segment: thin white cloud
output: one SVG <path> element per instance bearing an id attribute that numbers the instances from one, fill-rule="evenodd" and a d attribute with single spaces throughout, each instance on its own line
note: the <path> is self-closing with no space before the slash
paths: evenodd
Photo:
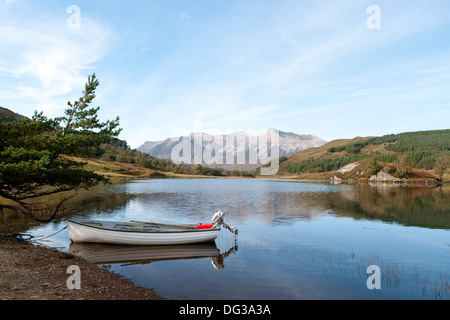
<path id="1" fill-rule="evenodd" d="M 192 17 L 188 15 L 183 13 L 183 14 L 180 15 L 181 20 L 182 19 L 191 20 L 192 18 Z"/>
<path id="2" fill-rule="evenodd" d="M 0 12 L 8 10 L 13 4 L 16 1 L 14 0 L 0 0 Z"/>
<path id="3" fill-rule="evenodd" d="M 35 106 L 39 105 L 45 109 L 52 108 L 53 98 L 67 95 L 75 90 L 79 93 L 86 79 L 86 69 L 91 73 L 95 71 L 95 64 L 105 56 L 108 44 L 111 37 L 110 32 L 89 19 L 82 17 L 81 29 L 71 30 L 67 28 L 65 19 L 69 17 L 63 10 L 60 15 L 54 15 L 47 13 L 37 12 L 34 19 L 26 16 L 6 14 L 2 15 L 0 21 L 0 73 L 2 77 L 4 90 L 0 91 L 0 97 L 5 97 L 13 90 L 18 102 L 22 100 L 32 101 Z M 14 79 L 13 83 L 9 83 L 5 78 Z"/>

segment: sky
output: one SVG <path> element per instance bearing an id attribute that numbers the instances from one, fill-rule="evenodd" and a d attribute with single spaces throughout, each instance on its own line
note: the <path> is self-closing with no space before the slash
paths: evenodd
<path id="1" fill-rule="evenodd" d="M 220 134 L 242 131 L 259 134 L 270 128 L 301 134 L 313 134 L 327 141 L 360 136 L 379 136 L 393 133 L 450 128 L 450 0 L 415 1 L 349 0 L 343 1 L 305 0 L 133 0 L 125 1 L 111 0 L 71 1 L 61 0 L 0 0 L 0 105 L 30 118 L 36 109 L 51 118 L 62 115 L 69 102 L 80 97 L 88 76 L 95 73 L 100 83 L 93 106 L 100 106 L 100 118 L 104 121 L 119 116 L 122 132 L 119 138 L 126 140 L 133 149 L 146 142 L 200 132 Z"/>

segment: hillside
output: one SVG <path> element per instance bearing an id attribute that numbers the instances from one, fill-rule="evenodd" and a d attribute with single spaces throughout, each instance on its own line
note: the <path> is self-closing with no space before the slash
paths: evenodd
<path id="1" fill-rule="evenodd" d="M 423 178 L 428 175 L 434 174 L 446 180 L 448 176 L 446 169 L 450 167 L 450 130 L 435 130 L 431 131 L 411 132 L 387 135 L 380 137 L 357 138 L 349 140 L 335 140 L 321 147 L 301 151 L 293 155 L 281 164 L 280 174 L 291 174 L 312 175 L 324 178 L 329 178 L 330 174 L 349 164 L 372 161 L 373 173 L 377 174 L 375 162 L 379 163 L 378 169 L 388 172 L 397 179 L 407 179 Z"/>
<path id="2" fill-rule="evenodd" d="M 369 139 L 368 137 L 359 137 L 352 139 L 340 139 L 332 141 L 320 147 L 307 149 L 299 152 L 287 158 L 287 160 L 281 163 L 280 170 L 280 174 L 293 173 L 316 173 L 327 172 L 339 169 L 341 167 L 349 163 L 362 159 L 365 155 L 359 155 L 351 154 L 344 150 L 337 152 L 330 152 L 334 148 L 339 148 L 350 144 L 363 143 Z"/>
<path id="3" fill-rule="evenodd" d="M 328 149 L 347 145 L 353 143 L 360 142 L 364 142 L 370 138 L 366 138 L 359 137 L 352 139 L 341 139 L 332 141 L 325 144 L 323 146 L 311 148 L 295 153 L 286 160 L 285 164 L 292 163 L 296 163 L 314 159 L 329 159 L 338 158 L 346 155 L 342 152 L 329 152 Z"/>
<path id="4" fill-rule="evenodd" d="M 410 156 L 413 167 L 429 170 L 433 168 L 436 159 L 441 156 L 450 155 L 450 129 L 448 130 L 438 130 L 400 133 L 395 135 L 394 134 L 371 138 L 363 142 L 350 144 L 340 147 L 330 149 L 329 152 L 340 152 L 344 151 L 351 154 L 365 154 L 378 157 L 380 161 L 394 160 L 400 154 L 406 154 Z"/>
<path id="5" fill-rule="evenodd" d="M 83 160 L 86 164 L 84 167 L 85 169 L 90 170 L 114 180 L 130 179 L 143 178 L 164 178 L 168 176 L 168 174 L 156 169 L 152 169 L 141 166 L 137 164 L 133 164 L 125 163 L 114 161 L 107 161 L 99 159 L 73 159 L 75 160 L 83 162 Z"/>
<path id="6" fill-rule="evenodd" d="M 16 113 L 6 108 L 0 107 L 0 121 L 10 121 L 23 120 L 27 119 L 26 117 Z"/>

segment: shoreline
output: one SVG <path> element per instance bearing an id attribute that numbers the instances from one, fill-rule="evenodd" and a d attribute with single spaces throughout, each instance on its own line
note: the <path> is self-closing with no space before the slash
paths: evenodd
<path id="1" fill-rule="evenodd" d="M 142 167 L 136 164 L 127 164 L 110 161 L 105 161 L 92 159 L 87 161 L 89 162 L 89 168 L 98 174 L 100 174 L 110 179 L 111 183 L 118 183 L 133 180 L 158 179 L 279 179 L 284 180 L 288 179 L 297 180 L 304 180 L 325 181 L 332 182 L 336 180 L 346 180 L 352 183 L 357 182 L 368 182 L 369 178 L 365 179 L 359 176 L 347 177 L 337 171 L 333 171 L 313 173 L 280 173 L 273 175 L 264 176 L 258 175 L 253 177 L 225 175 L 220 176 L 204 175 L 199 175 L 183 173 L 175 173 L 172 171 L 164 171 L 156 169 L 150 169 Z M 431 170 L 425 170 L 413 169 L 414 172 L 419 173 L 417 177 L 413 177 L 404 179 L 393 179 L 387 180 L 377 178 L 369 182 L 384 183 L 391 183 L 407 185 L 421 185 L 428 186 L 432 184 L 438 185 L 450 182 L 450 174 L 445 174 L 439 182 L 435 176 L 435 172 Z"/>
<path id="2" fill-rule="evenodd" d="M 7 300 L 166 300 L 153 290 L 136 285 L 130 280 L 103 267 L 91 263 L 77 256 L 41 245 L 36 245 L 22 239 L 8 235 L 0 234 L 0 300 Z M 80 289 L 69 289 L 67 283 L 72 274 L 67 272 L 70 266 L 78 266 L 80 271 Z"/>

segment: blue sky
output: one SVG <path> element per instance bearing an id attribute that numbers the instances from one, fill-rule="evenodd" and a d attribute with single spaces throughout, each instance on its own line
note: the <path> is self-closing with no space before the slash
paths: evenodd
<path id="1" fill-rule="evenodd" d="M 267 0 L 75 1 L 59 1 L 0 0 L 0 105 L 27 116 L 38 110 L 51 117 L 62 115 L 68 101 L 79 98 L 88 75 L 95 72 L 101 83 L 94 104 L 101 107 L 100 116 L 105 120 L 120 116 L 123 131 L 120 137 L 135 148 L 146 141 L 203 131 L 211 134 L 228 133 L 240 130 L 259 133 L 270 128 L 302 134 L 314 134 L 328 140 L 413 131 L 449 128 L 450 110 L 450 2 L 446 0 L 414 1 L 337 1 Z M 380 10 L 381 29 L 369 29 L 366 22 L 373 14 L 366 9 L 375 4 Z M 80 10 L 80 28 L 68 28 L 67 21 L 75 16 L 66 9 L 75 4 Z"/>

